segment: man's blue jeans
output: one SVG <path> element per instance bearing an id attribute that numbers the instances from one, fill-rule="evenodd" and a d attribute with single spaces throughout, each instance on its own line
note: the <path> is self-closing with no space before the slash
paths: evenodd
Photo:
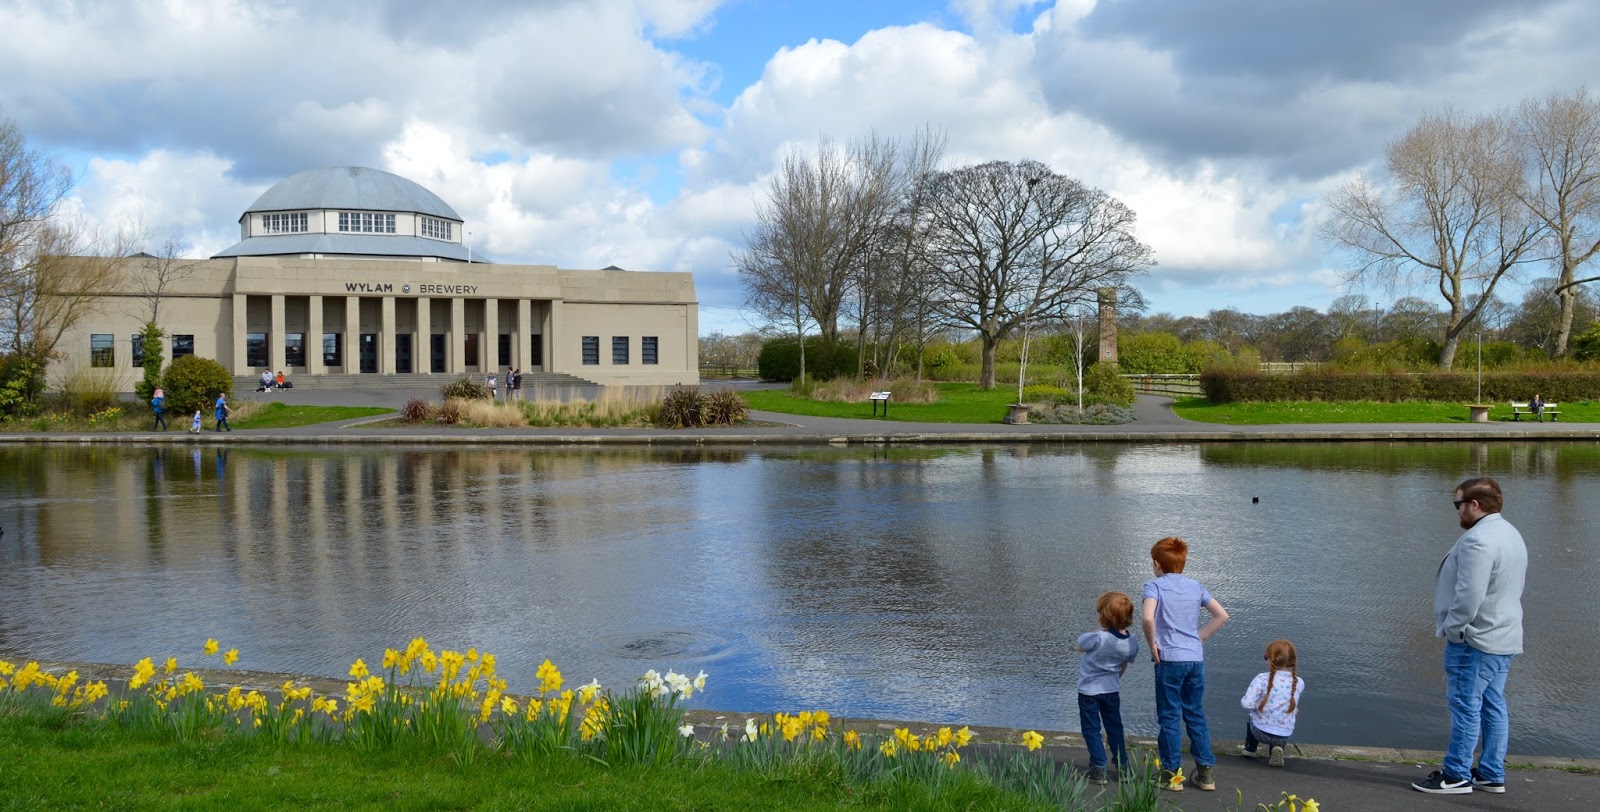
<path id="1" fill-rule="evenodd" d="M 1191 754 L 1198 766 L 1215 765 L 1203 703 L 1205 680 L 1203 661 L 1161 662 L 1155 664 L 1156 707 L 1159 726 L 1158 749 L 1162 768 L 1166 770 L 1178 770 L 1181 764 L 1181 737 L 1184 727 L 1188 732 Z"/>
<path id="2" fill-rule="evenodd" d="M 1451 718 L 1451 735 L 1448 749 L 1442 767 L 1447 776 L 1469 779 L 1475 751 L 1481 740 L 1482 754 L 1477 766 L 1479 776 L 1488 781 L 1505 782 L 1504 762 L 1508 747 L 1509 717 L 1504 691 L 1511 663 L 1516 655 L 1498 655 L 1485 653 L 1466 644 L 1446 643 L 1443 660 L 1447 683 L 1447 700 Z"/>
<path id="3" fill-rule="evenodd" d="M 1106 744 L 1102 742 L 1101 728 L 1103 722 L 1105 736 L 1116 759 L 1119 769 L 1128 763 L 1123 724 L 1120 715 L 1120 692 L 1113 692 L 1099 695 L 1078 694 L 1078 704 L 1081 731 L 1089 753 L 1091 767 L 1108 767 L 1108 754 Z"/>

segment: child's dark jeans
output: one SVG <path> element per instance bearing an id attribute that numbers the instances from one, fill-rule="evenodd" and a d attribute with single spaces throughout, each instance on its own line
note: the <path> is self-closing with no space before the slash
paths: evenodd
<path id="1" fill-rule="evenodd" d="M 1288 747 L 1288 738 L 1268 734 L 1258 729 L 1252 722 L 1247 722 L 1247 728 L 1244 742 L 1244 746 L 1247 751 L 1254 753 L 1258 751 L 1260 745 L 1264 744 L 1268 747 Z"/>
<path id="2" fill-rule="evenodd" d="M 1191 753 L 1197 766 L 1215 765 L 1203 703 L 1205 683 L 1204 664 L 1200 661 L 1162 662 L 1155 664 L 1156 709 L 1159 727 L 1158 748 L 1162 769 L 1175 771 L 1180 768 L 1181 736 L 1187 729 Z"/>
<path id="3" fill-rule="evenodd" d="M 1128 763 L 1123 724 L 1120 715 L 1120 692 L 1095 695 L 1078 693 L 1078 705 L 1080 720 L 1080 728 L 1089 752 L 1090 762 L 1093 767 L 1103 768 L 1108 766 L 1108 754 L 1106 744 L 1102 742 L 1102 728 L 1119 767 Z"/>

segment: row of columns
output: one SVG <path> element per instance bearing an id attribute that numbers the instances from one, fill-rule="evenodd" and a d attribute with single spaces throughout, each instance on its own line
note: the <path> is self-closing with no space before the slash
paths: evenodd
<path id="1" fill-rule="evenodd" d="M 498 354 L 499 298 L 485 298 L 482 331 L 485 341 L 480 343 L 478 366 L 483 371 L 508 364 L 525 371 L 534 366 L 554 372 L 554 342 L 548 338 L 559 333 L 561 325 L 561 300 L 548 300 L 540 332 L 545 338 L 539 359 L 531 358 L 531 300 L 516 299 L 517 328 L 512 334 L 511 358 L 492 365 L 485 363 L 490 354 Z M 326 374 L 322 353 L 324 296 L 309 295 L 305 339 L 305 375 Z M 396 297 L 380 297 L 377 374 L 396 375 Z M 412 374 L 428 374 L 432 372 L 431 353 L 431 297 L 416 297 L 416 317 L 412 356 Z M 465 299 L 451 298 L 445 375 L 466 372 Z M 361 296 L 345 296 L 342 360 L 345 372 L 359 372 Z M 286 368 L 286 294 L 270 294 L 269 368 Z M 248 294 L 233 295 L 233 342 L 235 374 L 253 374 L 256 370 L 246 366 Z"/>

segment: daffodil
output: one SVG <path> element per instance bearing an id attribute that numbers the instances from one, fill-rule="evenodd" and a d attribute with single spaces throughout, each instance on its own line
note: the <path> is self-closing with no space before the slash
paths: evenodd
<path id="1" fill-rule="evenodd" d="M 203 653 L 207 656 L 215 656 L 219 649 L 219 643 L 214 639 L 208 638 L 204 644 L 203 649 Z"/>
<path id="2" fill-rule="evenodd" d="M 685 738 L 693 738 L 695 729 L 694 724 L 685 722 L 677 731 Z"/>
<path id="3" fill-rule="evenodd" d="M 135 664 L 133 676 L 129 679 L 129 688 L 137 690 L 142 687 L 154 676 L 155 671 L 151 658 L 147 657 Z"/>
<path id="4" fill-rule="evenodd" d="M 230 649 L 223 655 L 223 661 L 225 665 L 232 666 L 238 659 L 238 651 L 236 648 Z"/>
<path id="5" fill-rule="evenodd" d="M 853 750 L 857 750 L 861 749 L 861 739 L 859 734 L 853 730 L 847 730 L 843 736 L 843 741 L 848 748 Z"/>
<path id="6" fill-rule="evenodd" d="M 946 752 L 943 758 L 945 764 L 950 768 L 954 768 L 956 764 L 960 762 L 961 758 L 958 752 L 951 750 Z"/>
<path id="7" fill-rule="evenodd" d="M 165 673 L 172 674 L 178 670 L 178 660 L 175 658 L 168 658 L 165 663 Z"/>
<path id="8" fill-rule="evenodd" d="M 898 743 L 892 739 L 886 739 L 879 746 L 880 753 L 887 758 L 894 758 L 898 755 L 899 749 Z"/>
<path id="9" fill-rule="evenodd" d="M 1168 781 L 1167 785 L 1169 789 L 1176 790 L 1181 789 L 1185 780 L 1185 776 L 1181 766 L 1172 773 Z"/>
<path id="10" fill-rule="evenodd" d="M 601 689 L 601 685 L 597 679 L 593 679 L 590 683 L 581 686 L 577 694 L 579 703 L 587 705 L 592 702 Z"/>
<path id="11" fill-rule="evenodd" d="M 354 678 L 359 679 L 367 677 L 370 673 L 367 666 L 362 659 L 358 658 L 352 665 L 349 670 L 348 675 Z"/>
<path id="12" fill-rule="evenodd" d="M 1029 751 L 1034 751 L 1040 748 L 1043 744 L 1043 736 L 1035 731 L 1030 730 L 1022 733 L 1022 742 Z"/>
<path id="13" fill-rule="evenodd" d="M 1319 812 L 1320 808 L 1317 802 L 1312 799 L 1307 799 L 1302 808 L 1302 812 Z"/>
<path id="14" fill-rule="evenodd" d="M 964 747 L 968 745 L 972 738 L 970 727 L 965 726 L 956 732 L 956 743 L 957 747 Z"/>
<path id="15" fill-rule="evenodd" d="M 536 677 L 540 682 L 540 693 L 548 693 L 559 691 L 563 683 L 563 678 L 560 672 L 550 660 L 546 659 L 539 667 L 536 672 Z"/>

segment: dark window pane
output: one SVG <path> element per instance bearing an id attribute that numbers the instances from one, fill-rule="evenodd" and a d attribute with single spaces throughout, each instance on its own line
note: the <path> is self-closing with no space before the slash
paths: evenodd
<path id="1" fill-rule="evenodd" d="M 286 365 L 290 367 L 306 367 L 305 344 L 305 338 L 303 333 L 286 333 L 285 340 Z"/>
<path id="2" fill-rule="evenodd" d="M 143 334 L 134 334 L 131 340 L 132 351 L 131 352 L 132 366 L 136 368 L 142 368 L 144 356 L 143 347 Z"/>
<path id="3" fill-rule="evenodd" d="M 599 365 L 599 340 L 598 336 L 584 336 L 582 339 L 582 364 L 587 365 Z"/>
<path id="4" fill-rule="evenodd" d="M 654 365 L 658 364 L 658 337 L 652 336 L 646 336 L 641 339 L 641 357 L 642 364 L 649 365 Z"/>
<path id="5" fill-rule="evenodd" d="M 629 362 L 630 348 L 630 342 L 628 337 L 620 336 L 615 336 L 612 340 L 613 358 L 612 363 L 615 365 L 627 365 Z"/>
<path id="6" fill-rule="evenodd" d="M 108 334 L 91 334 L 91 341 L 90 367 L 114 367 L 114 335 Z"/>
<path id="7" fill-rule="evenodd" d="M 342 333 L 323 333 L 323 362 L 325 366 L 334 367 L 342 367 Z"/>
<path id="8" fill-rule="evenodd" d="M 176 334 L 172 336 L 172 358 L 174 359 L 185 356 L 189 356 L 194 354 L 194 336 L 191 334 L 188 335 Z M 267 362 L 263 361 L 259 364 L 250 364 L 250 366 L 265 366 Z"/>
<path id="9" fill-rule="evenodd" d="M 252 368 L 265 368 L 269 366 L 269 352 L 266 333 L 247 333 L 246 340 L 246 365 Z M 176 341 L 175 339 L 174 356 L 178 356 Z"/>

